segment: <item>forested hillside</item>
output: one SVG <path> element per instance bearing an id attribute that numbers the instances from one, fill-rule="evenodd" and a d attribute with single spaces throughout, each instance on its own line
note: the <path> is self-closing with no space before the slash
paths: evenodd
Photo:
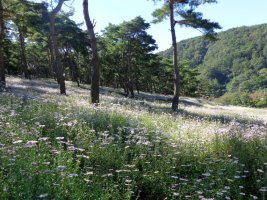
<path id="1" fill-rule="evenodd" d="M 212 96 L 219 96 L 227 92 L 244 92 L 251 93 L 267 87 L 267 24 L 263 24 L 249 27 L 241 27 L 222 32 L 218 34 L 218 40 L 215 42 L 206 40 L 202 37 L 197 37 L 182 41 L 177 44 L 178 48 L 178 57 L 179 61 L 184 60 L 189 60 L 192 68 L 198 68 L 202 80 L 209 80 L 209 84 L 212 88 Z M 169 49 L 159 54 L 170 59 L 173 50 Z"/>
<path id="2" fill-rule="evenodd" d="M 264 14 L 259 7 L 245 1 L 241 4 L 236 2 L 218 1 L 219 12 L 211 11 L 224 18 L 219 22 L 204 18 L 198 7 L 204 4 L 216 3 L 216 0 L 190 0 L 112 1 L 112 5 L 104 1 L 34 0 L 0 0 L 0 200 L 40 199 L 73 200 L 79 199 L 92 200 L 98 199 L 109 200 L 173 200 L 198 199 L 235 200 L 252 199 L 266 200 L 267 194 L 267 49 L 267 24 L 233 29 L 219 34 L 218 39 L 216 30 L 220 29 L 229 18 L 239 24 L 248 24 L 239 20 L 251 22 L 251 18 L 256 16 L 255 24 L 266 23 L 267 19 L 261 22 L 259 14 Z M 180 42 L 177 49 L 176 34 L 179 39 L 178 26 L 197 29 L 214 42 L 199 37 Z M 157 28 L 154 34 L 150 31 L 156 27 L 148 22 L 149 5 L 143 2 L 149 2 L 153 5 L 153 23 L 165 23 L 162 21 L 169 18 L 168 29 L 171 34 L 165 34 L 162 28 Z M 159 34 L 163 36 L 164 43 L 168 44 L 168 36 L 173 48 L 160 54 L 154 51 L 161 47 L 161 40 L 155 39 Z M 235 18 L 229 10 L 237 7 L 245 14 L 249 10 L 251 14 Z M 267 2 L 260 4 L 261 8 L 267 8 Z M 106 27 L 102 26 L 106 18 L 109 20 Z M 84 14 L 75 19 L 75 13 Z M 86 30 L 80 21 L 84 19 Z M 99 33 L 95 28 L 102 27 Z M 247 3 L 245 10 L 241 7 Z M 237 104 L 242 106 L 228 105 Z"/>

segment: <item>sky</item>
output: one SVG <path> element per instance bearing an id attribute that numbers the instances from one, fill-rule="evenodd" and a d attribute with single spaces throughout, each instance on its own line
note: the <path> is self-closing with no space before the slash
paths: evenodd
<path id="1" fill-rule="evenodd" d="M 206 4 L 201 6 L 196 10 L 203 13 L 203 17 L 219 23 L 222 27 L 221 31 L 227 30 L 234 27 L 247 26 L 265 23 L 267 23 L 267 0 L 256 0 L 252 1 L 246 0 L 217 0 L 218 4 Z M 143 17 L 147 22 L 151 22 L 154 18 L 150 15 L 155 9 L 161 6 L 161 2 L 156 4 L 151 0 L 89 0 L 89 6 L 90 18 L 96 22 L 95 31 L 99 33 L 110 23 L 117 25 L 125 21 L 129 21 L 138 16 Z M 168 19 L 158 24 L 151 24 L 150 28 L 147 32 L 152 35 L 159 47 L 158 51 L 165 50 L 171 46 L 171 37 L 169 21 Z M 75 13 L 72 19 L 78 23 L 83 22 L 82 0 L 71 0 L 63 6 L 63 10 L 68 11 L 70 6 L 74 6 Z M 176 31 L 177 41 L 179 41 L 201 35 L 200 32 L 191 28 L 176 26 Z"/>

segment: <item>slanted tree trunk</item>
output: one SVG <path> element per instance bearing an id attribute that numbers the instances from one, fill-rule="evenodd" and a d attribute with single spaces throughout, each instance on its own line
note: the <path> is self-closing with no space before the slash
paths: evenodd
<path id="1" fill-rule="evenodd" d="M 92 52 L 92 67 L 93 65 L 92 72 L 91 91 L 91 102 L 94 103 L 99 103 L 99 91 L 100 73 L 100 64 L 97 49 L 97 44 L 95 35 L 94 30 L 94 26 L 91 20 L 90 19 L 88 7 L 88 0 L 84 0 L 83 3 L 83 8 L 84 18 L 86 23 L 87 29 L 89 35 Z"/>
<path id="2" fill-rule="evenodd" d="M 24 35 L 20 27 L 18 26 L 19 37 L 20 45 L 21 62 L 22 69 L 24 76 L 26 79 L 30 79 L 30 76 L 28 71 L 27 62 L 25 51 L 25 40 Z"/>
<path id="3" fill-rule="evenodd" d="M 171 32 L 172 37 L 173 55 L 173 60 L 174 78 L 174 95 L 172 101 L 172 109 L 173 111 L 177 111 L 178 109 L 179 100 L 180 90 L 180 78 L 178 65 L 177 58 L 177 46 L 175 28 L 174 11 L 173 5 L 172 1 L 169 1 L 170 18 Z"/>
<path id="4" fill-rule="evenodd" d="M 65 79 L 63 73 L 63 68 L 62 64 L 60 60 L 60 56 L 58 47 L 57 42 L 57 37 L 55 31 L 55 21 L 56 15 L 60 10 L 65 0 L 59 0 L 58 5 L 51 11 L 50 20 L 50 30 L 51 48 L 52 52 L 51 53 L 51 58 L 52 64 L 56 74 L 58 83 L 60 86 L 60 93 L 66 95 Z"/>
<path id="5" fill-rule="evenodd" d="M 4 47 L 3 49 L 4 43 L 4 26 L 3 9 L 3 5 L 2 0 L 0 0 L 0 92 L 4 87 L 5 89 L 6 83 L 5 78 L 5 74 L 4 57 Z"/>

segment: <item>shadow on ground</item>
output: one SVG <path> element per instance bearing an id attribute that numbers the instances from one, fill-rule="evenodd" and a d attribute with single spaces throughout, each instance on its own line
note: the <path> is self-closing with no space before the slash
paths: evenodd
<path id="1" fill-rule="evenodd" d="M 149 112 L 157 113 L 159 114 L 163 113 L 167 113 L 197 120 L 214 121 L 222 123 L 228 123 L 233 121 L 237 122 L 241 124 L 256 124 L 263 125 L 265 121 L 248 118 L 244 118 L 239 116 L 235 116 L 210 114 L 191 112 L 185 109 L 188 106 L 201 107 L 205 104 L 209 104 L 212 105 L 212 103 L 204 100 L 186 97 L 181 97 L 180 100 L 181 109 L 177 113 L 173 113 L 171 109 L 171 102 L 172 98 L 169 96 L 145 93 L 141 92 L 136 94 L 135 98 L 126 98 L 122 90 L 110 88 L 102 87 L 100 89 L 100 94 L 108 96 L 117 96 L 109 100 L 110 103 L 118 104 L 130 107 L 134 107 L 134 109 L 145 110 Z M 0 93 L 2 95 L 10 95 L 27 100 L 43 98 L 49 98 L 46 96 L 48 94 L 59 95 L 59 87 L 56 81 L 50 80 L 40 81 L 36 80 L 14 79 L 10 78 L 11 81 L 5 91 Z M 87 98 L 90 94 L 90 88 L 86 85 L 81 85 L 81 87 L 78 87 L 74 84 L 68 82 L 67 87 L 67 94 L 72 95 L 81 95 Z"/>

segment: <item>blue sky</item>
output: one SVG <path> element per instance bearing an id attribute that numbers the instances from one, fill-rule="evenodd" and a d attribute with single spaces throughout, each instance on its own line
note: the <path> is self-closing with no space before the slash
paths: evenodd
<path id="1" fill-rule="evenodd" d="M 218 0 L 218 4 L 206 4 L 198 8 L 198 11 L 202 12 L 205 18 L 218 22 L 223 28 L 221 31 L 231 28 L 246 25 L 252 25 L 264 23 L 267 23 L 267 0 L 256 0 L 252 1 L 246 0 Z M 153 1 L 145 0 L 89 0 L 89 5 L 90 17 L 96 21 L 95 31 L 99 32 L 105 28 L 110 23 L 115 24 L 119 24 L 124 21 L 128 21 L 138 16 L 143 17 L 147 22 L 151 22 L 153 18 L 152 19 L 151 13 L 162 4 L 160 2 L 155 5 Z M 165 50 L 171 46 L 171 39 L 169 21 L 167 20 L 159 24 L 151 24 L 151 28 L 147 31 L 156 40 L 160 50 Z M 200 35 L 200 32 L 190 28 L 181 27 L 177 26 L 176 28 L 177 40 L 178 41 Z M 75 9 L 75 15 L 71 18 L 77 22 L 83 22 L 82 4 L 82 0 L 72 0 L 67 3 L 67 5 L 72 5 Z M 69 8 L 65 6 L 62 8 L 67 11 Z"/>

